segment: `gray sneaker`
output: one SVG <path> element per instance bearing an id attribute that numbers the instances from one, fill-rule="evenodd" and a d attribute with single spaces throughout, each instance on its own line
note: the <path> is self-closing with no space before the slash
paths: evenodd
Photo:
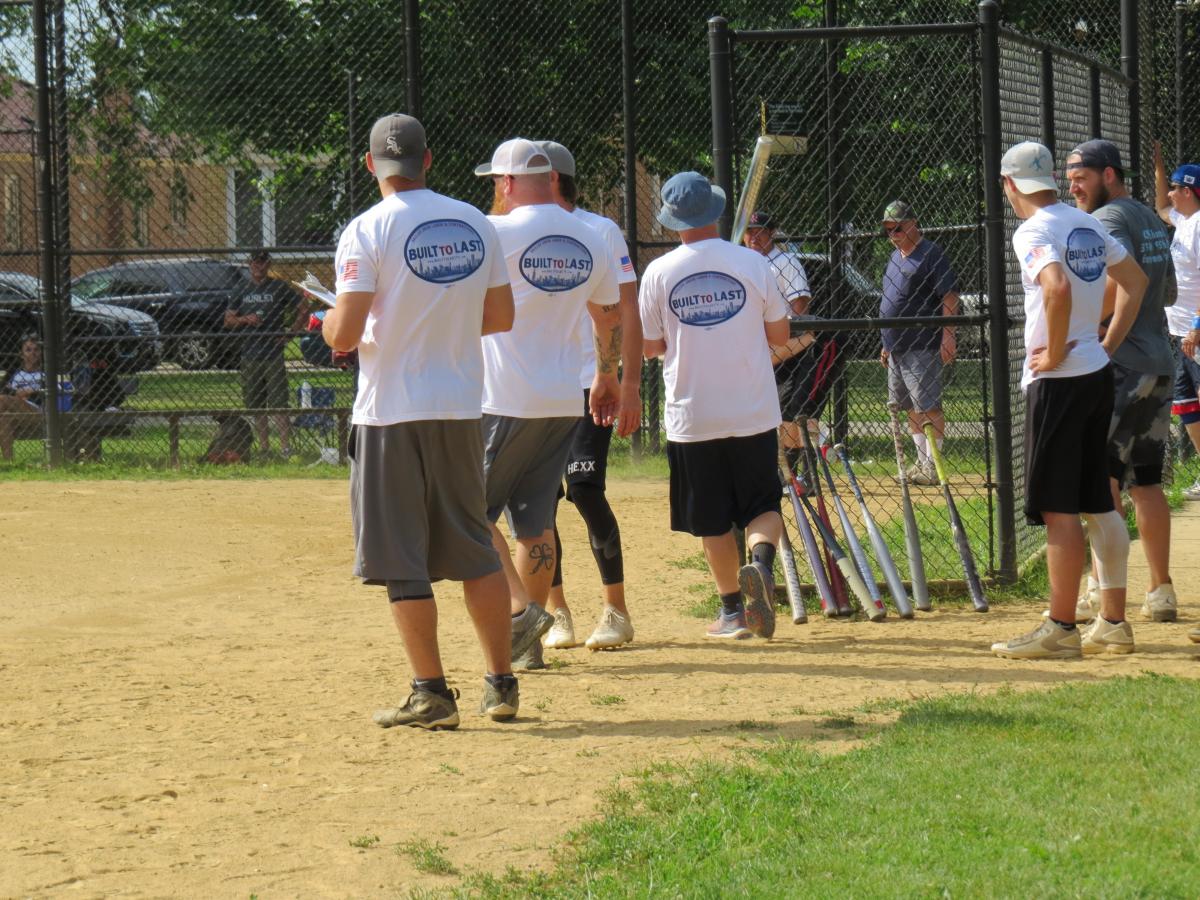
<path id="1" fill-rule="evenodd" d="M 775 632 L 774 590 L 773 575 L 762 563 L 755 561 L 739 569 L 739 587 L 744 597 L 746 625 L 754 635 L 764 638 L 771 638 Z"/>
<path id="2" fill-rule="evenodd" d="M 931 461 L 927 463 L 920 463 L 913 466 L 908 473 L 908 480 L 910 484 L 918 486 L 939 486 L 940 483 L 937 474 L 936 469 Z"/>
<path id="3" fill-rule="evenodd" d="M 1082 658 L 1080 628 L 1066 629 L 1047 617 L 1039 627 L 1024 635 L 1005 642 L 994 643 L 991 649 L 996 656 L 1013 659 L 1055 659 Z"/>
<path id="4" fill-rule="evenodd" d="M 524 656 L 536 644 L 540 649 L 540 638 L 554 625 L 554 617 L 537 604 L 531 602 L 523 612 L 511 620 L 512 646 L 511 653 L 514 660 Z"/>
<path id="5" fill-rule="evenodd" d="M 543 649 L 542 645 L 539 641 L 535 641 L 525 653 L 519 656 L 513 658 L 512 663 L 514 670 L 518 669 L 525 670 L 537 670 L 547 668 L 543 655 Z"/>
<path id="6" fill-rule="evenodd" d="M 459 726 L 459 715 L 456 700 L 459 695 L 458 689 L 450 689 L 446 695 L 420 690 L 414 690 L 402 705 L 394 708 L 379 710 L 374 713 L 373 721 L 384 728 L 404 725 L 432 730 L 453 730 Z"/>
<path id="7" fill-rule="evenodd" d="M 484 691 L 480 706 L 480 714 L 490 717 L 493 721 L 507 721 L 516 717 L 519 706 L 519 686 L 516 678 L 511 678 L 504 688 L 498 688 L 485 680 Z"/>

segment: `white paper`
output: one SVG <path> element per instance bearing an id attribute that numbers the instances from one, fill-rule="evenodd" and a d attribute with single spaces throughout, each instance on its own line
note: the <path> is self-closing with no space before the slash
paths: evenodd
<path id="1" fill-rule="evenodd" d="M 330 307 L 334 307 L 336 303 L 336 295 L 322 284 L 312 273 L 306 271 L 304 280 L 300 282 L 291 282 L 307 294 L 315 298 Z"/>

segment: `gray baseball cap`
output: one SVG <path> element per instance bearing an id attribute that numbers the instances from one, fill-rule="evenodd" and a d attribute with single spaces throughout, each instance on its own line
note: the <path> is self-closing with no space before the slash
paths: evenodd
<path id="1" fill-rule="evenodd" d="M 408 115 L 396 113 L 381 117 L 372 125 L 369 144 L 377 179 L 398 176 L 412 180 L 421 178 L 424 168 L 424 157 L 426 150 L 426 137 L 424 128 L 418 120 Z"/>
<path id="2" fill-rule="evenodd" d="M 1001 158 L 1001 175 L 1011 178 L 1018 192 L 1022 194 L 1030 194 L 1048 190 L 1057 191 L 1058 187 L 1055 176 L 1053 158 L 1048 148 L 1038 142 L 1028 141 L 1012 145 Z"/>
<path id="3" fill-rule="evenodd" d="M 565 146 L 558 142 L 547 140 L 535 141 L 549 159 L 554 172 L 571 177 L 576 176 L 576 165 L 572 154 Z"/>

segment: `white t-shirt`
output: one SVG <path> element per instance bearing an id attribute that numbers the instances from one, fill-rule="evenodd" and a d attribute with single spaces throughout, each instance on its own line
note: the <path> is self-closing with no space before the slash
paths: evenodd
<path id="1" fill-rule="evenodd" d="M 485 380 L 483 410 L 490 414 L 520 418 L 579 417 L 583 412 L 579 385 L 582 357 L 579 335 L 588 302 L 602 306 L 617 304 L 619 298 L 614 263 L 604 239 L 584 221 L 555 204 L 538 204 L 519 207 L 507 215 L 488 217 L 497 229 L 508 267 L 516 306 L 515 325 L 510 332 L 484 337 Z"/>
<path id="2" fill-rule="evenodd" d="M 610 219 L 577 207 L 571 213 L 597 231 L 602 237 L 607 245 L 613 261 L 618 285 L 636 282 L 637 278 L 624 237 L 619 227 Z M 591 387 L 595 373 L 595 354 L 594 333 L 590 315 L 585 315 L 581 321 L 580 336 L 583 361 L 580 377 L 580 386 L 586 389 Z"/>
<path id="3" fill-rule="evenodd" d="M 38 392 L 45 392 L 45 382 L 44 371 L 27 371 L 19 368 L 11 377 L 8 386 L 12 391 L 27 390 Z M 26 398 L 26 402 L 33 410 L 40 410 L 40 405 Z"/>
<path id="4" fill-rule="evenodd" d="M 1102 369 L 1110 361 L 1098 337 L 1108 265 L 1121 262 L 1128 253 L 1092 215 L 1060 202 L 1040 209 L 1018 227 L 1013 237 L 1013 246 L 1020 265 L 1025 296 L 1025 320 L 1024 336 L 1026 351 L 1021 384 L 1024 390 L 1037 378 L 1064 378 L 1085 375 Z M 1043 292 L 1036 278 L 1045 266 L 1057 262 L 1067 274 L 1071 289 L 1071 303 L 1067 343 L 1074 342 L 1062 363 L 1053 371 L 1034 375 L 1028 366 L 1031 350 L 1047 346 L 1047 332 Z"/>
<path id="5" fill-rule="evenodd" d="M 354 424 L 383 426 L 407 421 L 480 418 L 484 370 L 480 333 L 486 289 L 507 284 L 509 279 L 495 230 L 483 214 L 470 205 L 424 189 L 394 193 L 351 221 L 342 234 L 335 259 L 336 292 L 371 292 L 375 295 L 359 348 L 359 387 L 351 417 Z"/>
<path id="6" fill-rule="evenodd" d="M 1200 211 L 1186 218 L 1172 208 L 1169 212 L 1170 221 L 1175 228 L 1171 249 L 1178 289 L 1176 303 L 1166 310 L 1169 331 L 1172 336 L 1183 337 L 1191 330 L 1193 318 L 1200 310 Z"/>
<path id="7" fill-rule="evenodd" d="M 786 300 L 790 303 L 802 296 L 811 296 L 807 275 L 800 258 L 794 254 L 783 251 L 777 246 L 773 246 L 771 251 L 766 257 L 776 275 L 780 290 Z"/>
<path id="8" fill-rule="evenodd" d="M 664 378 L 666 387 L 665 423 L 669 441 L 694 442 L 758 434 L 780 426 L 781 414 L 764 323 L 787 318 L 789 311 L 768 260 L 757 252 L 716 238 L 682 245 L 654 261 L 645 269 L 639 291 L 639 306 L 645 340 L 665 340 Z"/>

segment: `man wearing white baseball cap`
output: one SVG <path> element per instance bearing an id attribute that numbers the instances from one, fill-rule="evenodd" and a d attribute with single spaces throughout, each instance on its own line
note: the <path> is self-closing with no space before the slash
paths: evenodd
<path id="1" fill-rule="evenodd" d="M 540 639 L 555 621 L 544 609 L 555 569 L 554 516 L 557 493 L 580 414 L 579 375 L 584 362 L 578 338 L 585 312 L 591 316 L 596 338 L 596 373 L 589 392 L 589 411 L 597 425 L 610 425 L 619 417 L 622 329 L 615 266 L 604 240 L 589 226 L 560 207 L 554 200 L 547 152 L 530 140 L 515 138 L 498 145 L 490 162 L 476 168 L 476 174 L 494 179 L 493 215 L 488 218 L 497 229 L 513 287 L 516 315 L 511 332 L 484 337 L 485 378 L 483 403 L 484 461 L 488 513 L 494 543 L 508 578 L 511 601 L 514 668 L 542 668 Z M 504 538 L 494 523 L 504 511 L 518 548 L 515 567 Z"/>
<path id="2" fill-rule="evenodd" d="M 759 252 L 720 239 L 716 223 L 726 203 L 723 191 L 697 172 L 682 172 L 671 177 L 662 187 L 659 223 L 679 233 L 682 244 L 646 267 L 639 294 L 646 358 L 664 357 L 671 529 L 700 537 L 722 606 L 706 635 L 713 638 L 742 639 L 754 634 L 768 639 L 775 632 L 773 562 L 782 531 L 777 457 L 780 410 L 769 348 L 785 345 L 789 338 L 788 306 L 771 265 Z M 742 566 L 732 526 L 743 527 L 754 561 Z"/>
<path id="3" fill-rule="evenodd" d="M 566 489 L 558 492 L 578 510 L 587 528 L 590 546 L 600 574 L 604 599 L 599 623 L 585 643 L 589 650 L 612 649 L 633 641 L 634 631 L 625 598 L 623 551 L 618 523 L 606 496 L 606 468 L 614 426 L 598 425 L 584 412 L 573 438 L 565 470 Z M 554 199 L 562 208 L 594 229 L 607 245 L 618 283 L 623 333 L 621 354 L 623 375 L 620 419 L 616 425 L 619 436 L 628 436 L 639 426 L 641 413 L 640 386 L 642 335 L 637 299 L 636 273 L 622 232 L 614 221 L 579 207 L 575 159 L 567 147 L 555 141 L 537 141 L 553 165 L 551 179 Z M 569 648 L 577 645 L 571 612 L 562 585 L 562 543 L 555 525 L 556 566 L 547 607 L 556 620 L 544 641 L 545 648 Z M 590 317 L 582 318 L 579 338 L 584 364 L 579 378 L 586 412 L 595 371 L 595 339 Z"/>
<path id="4" fill-rule="evenodd" d="M 1090 214 L 1059 201 L 1052 154 L 1041 143 L 1025 142 L 1010 147 L 1000 163 L 1005 195 L 1017 217 L 1024 220 L 1012 237 L 1025 291 L 1025 359 L 1022 382 L 1028 398 L 1025 426 L 1025 514 L 1029 524 L 1046 526 L 1051 615 L 1032 633 L 991 645 L 996 656 L 1020 659 L 1079 658 L 1084 647 L 1076 624 L 1076 595 L 1082 575 L 1086 550 L 1080 516 L 1087 519 L 1105 609 L 1124 608 L 1129 540 L 1124 520 L 1115 510 L 1108 477 L 1107 448 L 1114 394 L 1112 367 L 1098 336 L 1101 324 L 1114 310 L 1105 304 L 1106 276 L 1114 280 L 1136 309 L 1149 283 L 1146 275 L 1118 241 Z M 1132 649 L 1132 633 L 1127 622 L 1109 623 L 1100 616 L 1082 641 L 1121 641 Z"/>

